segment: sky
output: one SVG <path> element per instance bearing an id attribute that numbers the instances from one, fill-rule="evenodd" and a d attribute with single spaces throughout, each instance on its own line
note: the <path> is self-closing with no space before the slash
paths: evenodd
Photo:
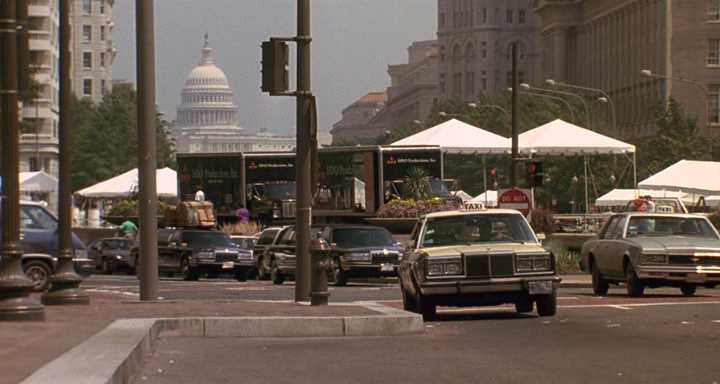
<path id="1" fill-rule="evenodd" d="M 265 128 L 274 133 L 295 133 L 295 99 L 290 97 L 269 97 L 260 92 L 260 43 L 270 37 L 294 36 L 296 31 L 296 0 L 155 0 L 157 100 L 160 109 L 170 121 L 174 119 L 185 77 L 199 61 L 205 32 L 209 35 L 216 63 L 228 76 L 239 111 L 239 124 L 250 132 Z M 370 91 L 383 90 L 389 85 L 387 65 L 407 62 L 407 47 L 414 41 L 436 38 L 437 0 L 312 0 L 312 89 L 318 100 L 319 131 L 327 131 L 340 119 L 342 109 Z M 113 11 L 115 24 L 113 36 L 118 52 L 113 68 L 113 78 L 135 81 L 135 29 L 134 0 L 117 0 Z M 293 82 L 295 67 L 291 62 L 290 77 Z M 293 44 L 290 57 L 295 56 Z"/>

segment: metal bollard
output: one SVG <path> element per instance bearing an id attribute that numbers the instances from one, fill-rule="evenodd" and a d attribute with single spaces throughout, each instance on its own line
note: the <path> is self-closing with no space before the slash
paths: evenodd
<path id="1" fill-rule="evenodd" d="M 311 278 L 311 306 L 328 305 L 330 294 L 328 288 L 328 271 L 331 270 L 330 248 L 325 240 L 321 239 L 312 240 L 311 249 L 312 275 Z"/>

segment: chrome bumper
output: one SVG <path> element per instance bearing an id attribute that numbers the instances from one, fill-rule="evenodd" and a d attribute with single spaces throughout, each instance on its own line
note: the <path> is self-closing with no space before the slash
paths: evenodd
<path id="1" fill-rule="evenodd" d="M 504 293 L 528 291 L 528 283 L 533 282 L 541 282 L 548 281 L 552 282 L 554 288 L 557 289 L 561 280 L 558 276 L 536 276 L 531 277 L 491 278 L 490 279 L 462 280 L 426 281 L 421 284 L 420 290 L 423 295 L 457 295 L 472 294 L 495 293 Z"/>

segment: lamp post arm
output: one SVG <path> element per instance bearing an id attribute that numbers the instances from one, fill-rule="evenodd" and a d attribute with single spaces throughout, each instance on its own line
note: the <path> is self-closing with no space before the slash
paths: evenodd
<path id="1" fill-rule="evenodd" d="M 612 122 L 613 130 L 619 137 L 619 133 L 617 130 L 617 126 L 616 111 L 614 102 L 607 92 L 603 90 L 598 88 L 594 88 L 559 82 L 556 82 L 557 85 L 562 86 L 569 88 L 589 91 L 598 93 L 602 95 L 607 99 L 611 109 L 612 117 Z"/>
<path id="2" fill-rule="evenodd" d="M 565 92 L 552 89 L 542 88 L 537 88 L 539 89 L 546 92 L 564 95 L 574 97 L 580 100 L 585 108 L 586 116 L 587 128 L 591 130 L 590 117 L 589 108 L 587 103 L 585 99 L 581 96 L 577 94 L 570 92 Z"/>

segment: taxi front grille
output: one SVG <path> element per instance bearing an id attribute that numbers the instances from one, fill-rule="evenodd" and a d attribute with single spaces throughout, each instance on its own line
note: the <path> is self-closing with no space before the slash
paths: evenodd
<path id="1" fill-rule="evenodd" d="M 720 259 L 716 258 L 704 257 L 697 257 L 686 255 L 669 255 L 669 264 L 674 265 L 711 266 L 716 265 L 720 265 Z"/>
<path id="2" fill-rule="evenodd" d="M 466 266 L 467 276 L 476 278 L 499 277 L 507 277 L 513 275 L 513 255 L 511 254 L 490 255 L 486 254 L 482 255 L 466 255 Z"/>

